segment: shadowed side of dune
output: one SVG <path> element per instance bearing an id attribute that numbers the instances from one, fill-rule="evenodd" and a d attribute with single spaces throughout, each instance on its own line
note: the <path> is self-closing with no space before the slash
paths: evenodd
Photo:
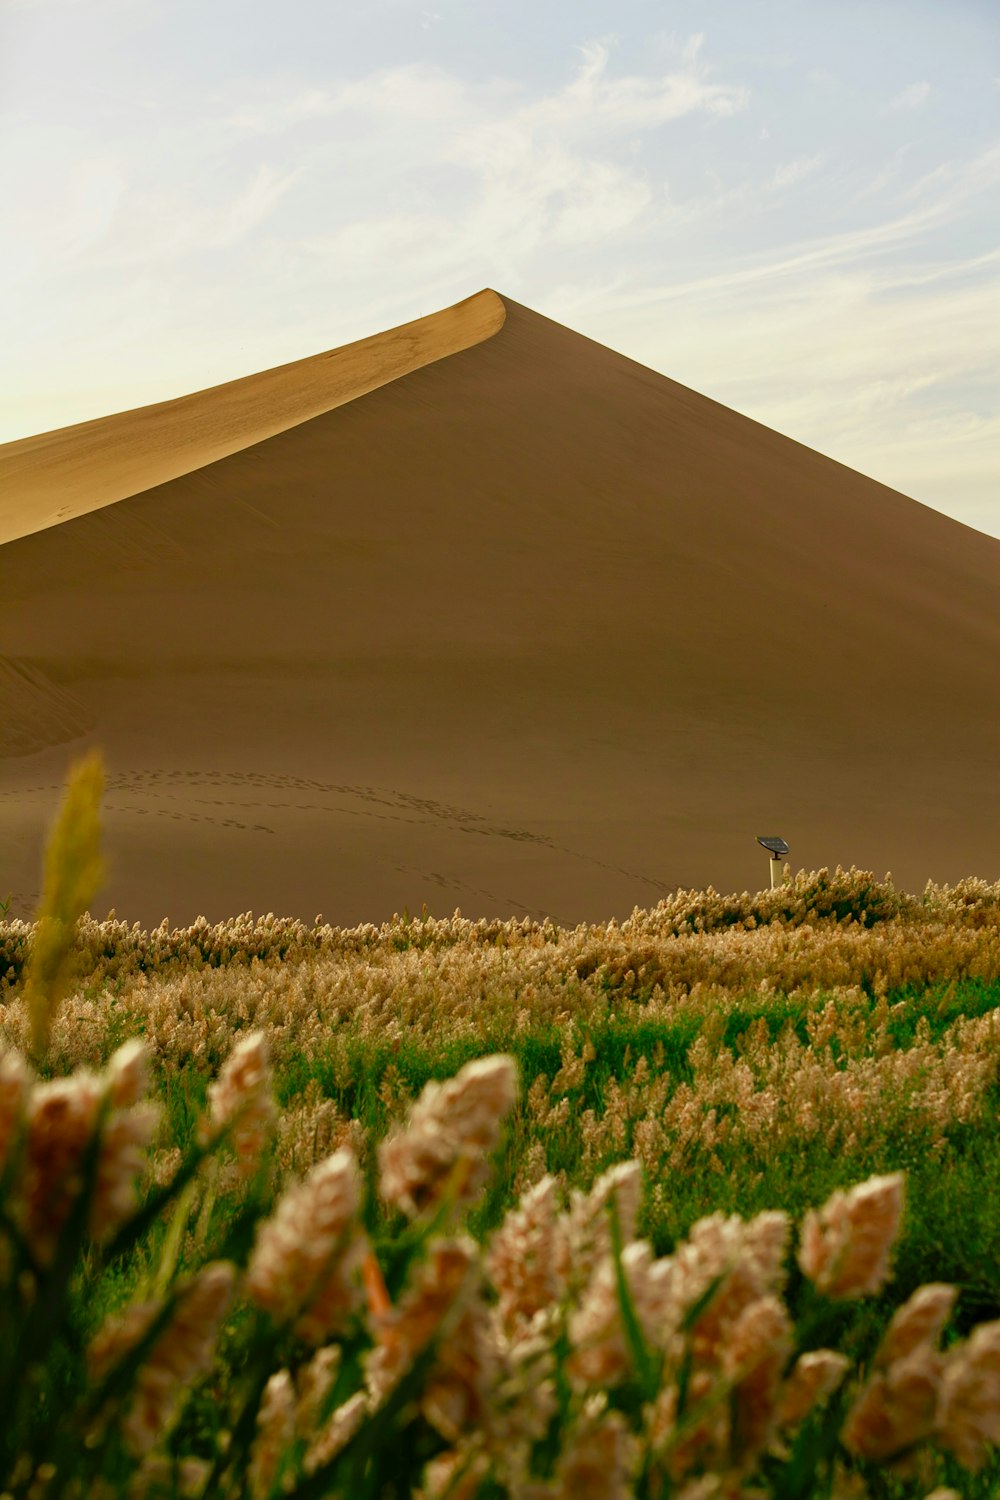
<path id="1" fill-rule="evenodd" d="M 490 337 L 503 324 L 504 306 L 497 294 L 487 290 L 442 311 L 338 349 L 176 399 L 13 442 L 0 445 L 0 543 L 49 527 L 128 497 L 195 470 L 354 399 L 409 372 Z"/>
<path id="2" fill-rule="evenodd" d="M 622 915 L 679 884 L 742 888 L 767 878 L 756 832 L 784 834 L 797 866 L 858 862 L 916 888 L 927 879 L 1000 874 L 1000 819 L 995 770 L 999 749 L 1000 545 L 527 310 L 511 302 L 493 335 L 157 488 L 0 547 L 5 649 L 80 703 L 108 757 L 109 902 L 130 919 L 217 917 L 251 908 L 355 922 L 410 910 L 550 914 L 564 921 Z M 27 896 L 37 878 L 24 851 L 53 807 L 71 752 L 66 746 L 3 762 L 0 827 L 18 863 L 7 883 Z"/>
<path id="3" fill-rule="evenodd" d="M 75 740 L 95 727 L 95 717 L 70 693 L 56 685 L 30 663 L 0 657 L 0 758 L 23 756 L 57 745 Z"/>

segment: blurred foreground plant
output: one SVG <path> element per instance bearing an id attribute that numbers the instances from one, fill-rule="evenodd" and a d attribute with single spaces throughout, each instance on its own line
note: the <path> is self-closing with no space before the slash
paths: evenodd
<path id="1" fill-rule="evenodd" d="M 551 1177 L 533 1186 L 484 1247 L 467 1237 L 460 1223 L 515 1093 L 514 1064 L 503 1056 L 481 1059 L 416 1103 L 409 1123 L 383 1150 L 382 1194 L 404 1207 L 409 1220 L 373 1238 L 365 1224 L 364 1177 L 350 1149 L 341 1149 L 269 1202 L 251 1190 L 243 1205 L 254 1227 L 245 1255 L 222 1256 L 209 1244 L 199 1265 L 175 1266 L 87 1333 L 85 1309 L 126 1257 L 142 1258 L 155 1223 L 190 1185 L 207 1192 L 206 1162 L 228 1141 L 243 1169 L 268 1154 L 267 1123 L 240 1133 L 240 1120 L 266 1121 L 261 1067 L 229 1069 L 247 1083 L 220 1130 L 217 1092 L 196 1147 L 170 1181 L 137 1205 L 133 1189 L 156 1118 L 141 1098 L 143 1050 L 129 1042 L 99 1078 L 82 1071 L 56 1084 L 38 1083 L 14 1052 L 0 1062 L 0 1281 L 5 1337 L 0 1353 L 0 1483 L 10 1495 L 269 1497 L 503 1496 L 529 1500 L 863 1495 L 871 1467 L 934 1482 L 942 1449 L 975 1472 L 1000 1438 L 1000 1322 L 939 1348 L 955 1295 L 949 1286 L 922 1286 L 895 1315 L 866 1373 L 835 1350 L 804 1348 L 783 1301 L 790 1225 L 783 1212 L 701 1219 L 670 1257 L 634 1237 L 640 1169 L 624 1163 L 561 1206 Z M 797 1259 L 816 1296 L 862 1297 L 882 1290 L 903 1204 L 903 1177 L 895 1173 L 839 1194 L 807 1220 Z M 260 1061 L 258 1037 L 239 1044 Z"/>
<path id="2" fill-rule="evenodd" d="M 100 850 L 99 810 L 104 778 L 101 756 L 95 752 L 73 768 L 64 802 L 53 827 L 46 854 L 43 892 L 26 979 L 24 1001 L 30 1018 L 32 1055 L 39 1060 L 46 1054 L 53 1018 L 70 985 L 77 922 L 87 911 L 103 879 L 104 865 Z"/>

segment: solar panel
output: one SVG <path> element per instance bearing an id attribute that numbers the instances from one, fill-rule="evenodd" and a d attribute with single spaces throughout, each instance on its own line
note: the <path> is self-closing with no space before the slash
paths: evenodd
<path id="1" fill-rule="evenodd" d="M 783 856 L 789 852 L 789 845 L 783 838 L 775 836 L 757 836 L 757 842 L 772 853 L 773 856 Z"/>

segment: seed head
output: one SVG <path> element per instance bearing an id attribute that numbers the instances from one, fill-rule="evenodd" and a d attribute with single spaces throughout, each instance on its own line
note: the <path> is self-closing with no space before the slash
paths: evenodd
<path id="1" fill-rule="evenodd" d="M 289 1372 L 283 1368 L 271 1376 L 266 1384 L 256 1419 L 256 1433 L 251 1450 L 248 1474 L 250 1493 L 254 1500 L 269 1500 L 284 1455 L 295 1434 L 295 1392 Z"/>
<path id="2" fill-rule="evenodd" d="M 329 1462 L 344 1448 L 358 1430 L 369 1410 L 368 1398 L 365 1392 L 359 1391 L 352 1396 L 329 1417 L 307 1450 L 304 1460 L 304 1468 L 308 1474 Z"/>
<path id="3" fill-rule="evenodd" d="M 118 1049 L 109 1060 L 105 1074 L 110 1102 L 116 1109 L 124 1109 L 138 1104 L 146 1094 L 149 1084 L 149 1064 L 147 1047 L 140 1039 L 134 1038 Z"/>
<path id="4" fill-rule="evenodd" d="M 938 1439 L 966 1469 L 976 1473 L 987 1462 L 989 1445 L 1000 1445 L 1000 1320 L 979 1325 L 965 1343 L 949 1353 L 941 1382 L 941 1397 L 938 1421 Z"/>
<path id="5" fill-rule="evenodd" d="M 809 1211 L 803 1223 L 799 1262 L 802 1272 L 828 1297 L 844 1299 L 872 1294 L 880 1290 L 888 1278 L 890 1253 L 898 1231 L 903 1206 L 904 1176 L 897 1173 L 872 1179 L 845 1192 L 837 1190 L 819 1212 Z"/>
<path id="6" fill-rule="evenodd" d="M 642 1188 L 642 1169 L 639 1162 L 634 1160 L 614 1165 L 600 1176 L 587 1194 L 575 1189 L 571 1193 L 569 1211 L 560 1219 L 556 1270 L 561 1283 L 576 1291 L 585 1286 L 598 1263 L 611 1253 L 612 1246 L 609 1208 L 613 1202 L 620 1227 L 622 1244 L 626 1245 L 634 1238 Z"/>
<path id="7" fill-rule="evenodd" d="M 243 1038 L 233 1050 L 223 1067 L 217 1080 L 208 1089 L 209 1115 L 201 1122 L 199 1133 L 203 1145 L 216 1140 L 227 1130 L 238 1160 L 242 1177 L 252 1177 L 270 1140 L 276 1115 L 271 1086 L 267 1040 L 263 1031 L 255 1031 Z"/>
<path id="8" fill-rule="evenodd" d="M 841 1433 L 841 1440 L 850 1452 L 871 1461 L 884 1462 L 897 1458 L 927 1439 L 933 1430 L 938 1400 L 938 1390 L 944 1361 L 928 1344 L 921 1344 L 911 1353 L 894 1363 L 883 1373 L 874 1374 L 851 1409 Z"/>
<path id="9" fill-rule="evenodd" d="M 235 1267 L 226 1261 L 207 1264 L 179 1293 L 170 1321 L 157 1337 L 137 1373 L 121 1427 L 124 1444 L 134 1457 L 144 1457 L 163 1439 L 175 1423 L 188 1388 L 211 1368 L 217 1333 L 230 1303 L 235 1279 Z M 92 1379 L 99 1380 L 139 1343 L 149 1329 L 161 1305 L 155 1302 L 131 1306 L 122 1318 L 111 1320 L 101 1329 L 87 1350 Z"/>
<path id="10" fill-rule="evenodd" d="M 886 1367 L 909 1354 L 922 1344 L 935 1348 L 952 1311 L 956 1295 L 955 1287 L 941 1283 L 931 1283 L 920 1287 L 896 1312 L 882 1341 L 875 1362 L 878 1367 Z"/>
<path id="11" fill-rule="evenodd" d="M 633 1362 L 622 1321 L 617 1262 L 610 1253 L 599 1264 L 568 1323 L 572 1350 L 566 1367 L 575 1379 L 598 1388 L 610 1387 L 624 1379 L 632 1372 Z M 655 1347 L 662 1347 L 667 1310 L 670 1305 L 670 1277 L 672 1268 L 669 1261 L 654 1261 L 650 1245 L 643 1241 L 632 1241 L 621 1253 L 621 1269 L 644 1336 Z"/>
<path id="12" fill-rule="evenodd" d="M 447 1083 L 429 1083 L 413 1107 L 405 1128 L 389 1137 L 379 1149 L 382 1197 L 412 1217 L 436 1205 L 450 1188 L 459 1204 L 473 1201 L 488 1173 L 485 1158 L 498 1144 L 501 1122 L 515 1102 L 517 1085 L 516 1065 L 511 1057 L 500 1055 L 472 1061 Z"/>
<path id="13" fill-rule="evenodd" d="M 61 1232 L 84 1185 L 85 1155 L 97 1125 L 103 1090 L 99 1078 L 83 1068 L 70 1077 L 41 1083 L 32 1090 L 27 1103 L 27 1135 L 23 1190 L 24 1233 L 42 1264 L 50 1262 Z"/>
<path id="14" fill-rule="evenodd" d="M 127 1492 L 128 1500 L 161 1500 L 167 1496 L 181 1500 L 198 1500 L 204 1489 L 210 1467 L 207 1462 L 194 1458 L 175 1459 L 151 1453 L 140 1464 L 131 1481 Z M 117 1500 L 117 1493 L 109 1487 L 104 1491 L 92 1488 L 87 1492 L 86 1500 Z M 83 1500 L 81 1494 L 73 1500 Z M 68 1493 L 74 1495 L 71 1488 Z"/>
<path id="15" fill-rule="evenodd" d="M 476 1247 L 467 1239 L 438 1239 L 431 1242 L 426 1260 L 420 1265 L 400 1304 L 376 1324 L 377 1343 L 367 1362 L 368 1385 L 374 1399 L 381 1400 L 394 1387 L 433 1338 L 438 1340 L 434 1364 L 420 1399 L 424 1415 L 449 1443 L 457 1440 L 462 1433 L 489 1424 L 491 1416 L 490 1396 L 498 1375 L 498 1359 L 480 1289 Z"/>
<path id="16" fill-rule="evenodd" d="M 82 1068 L 67 1078 L 41 1083 L 31 1091 L 27 1104 L 27 1133 L 22 1212 L 25 1233 L 42 1263 L 48 1263 L 74 1205 L 84 1188 L 87 1153 L 97 1129 L 101 1130 L 94 1181 L 88 1211 L 88 1232 L 95 1241 L 106 1240 L 133 1211 L 135 1182 L 145 1167 L 146 1151 L 161 1115 L 157 1105 L 131 1102 L 144 1086 L 144 1048 L 131 1042 L 113 1056 L 103 1079 Z M 115 1107 L 119 1099 L 127 1107 Z"/>
<path id="17" fill-rule="evenodd" d="M 523 1195 L 517 1208 L 510 1210 L 492 1240 L 487 1260 L 491 1280 L 499 1295 L 499 1313 L 504 1326 L 512 1334 L 530 1324 L 537 1313 L 550 1307 L 558 1299 L 560 1282 L 557 1270 L 558 1232 L 556 1213 L 556 1184 L 552 1177 L 547 1176 Z"/>
<path id="18" fill-rule="evenodd" d="M 850 1365 L 846 1357 L 832 1350 L 822 1349 L 803 1353 L 795 1363 L 782 1391 L 779 1412 L 779 1426 L 794 1429 L 823 1401 L 827 1399 L 841 1383 Z"/>
<path id="19" fill-rule="evenodd" d="M 778 1422 L 778 1401 L 782 1373 L 791 1348 L 791 1326 L 784 1305 L 775 1296 L 765 1296 L 745 1307 L 734 1323 L 725 1353 L 723 1367 L 727 1378 L 732 1384 L 734 1456 L 745 1466 L 754 1460 L 769 1440 Z"/>
<path id="20" fill-rule="evenodd" d="M 421 1485 L 415 1500 L 475 1500 L 480 1493 L 489 1468 L 486 1454 L 467 1451 L 471 1445 L 452 1449 L 431 1460 L 424 1468 Z"/>
<path id="21" fill-rule="evenodd" d="M 104 863 L 100 853 L 100 802 L 103 789 L 103 767 L 100 754 L 95 751 L 73 766 L 62 805 L 54 821 L 46 849 L 44 889 L 25 977 L 23 1004 L 30 1021 L 32 1054 L 39 1059 L 47 1052 L 54 1017 L 71 984 L 78 921 L 89 906 L 104 876 Z"/>
<path id="22" fill-rule="evenodd" d="M 161 1110 L 152 1103 L 142 1103 L 110 1114 L 102 1130 L 95 1185 L 89 1216 L 89 1228 L 92 1238 L 99 1242 L 107 1240 L 131 1215 L 135 1207 L 135 1183 L 145 1170 L 147 1149 L 160 1121 Z"/>
<path id="23" fill-rule="evenodd" d="M 4 1168 L 10 1148 L 19 1131 L 32 1078 L 31 1072 L 22 1056 L 14 1050 L 7 1050 L 0 1059 L 0 1173 Z"/>
<path id="24" fill-rule="evenodd" d="M 311 1359 L 300 1371 L 297 1378 L 297 1390 L 298 1396 L 295 1421 L 297 1437 L 308 1438 L 324 1419 L 330 1395 L 335 1383 L 341 1360 L 341 1353 L 338 1345 L 327 1345 L 317 1350 Z"/>
<path id="25" fill-rule="evenodd" d="M 557 1500 L 629 1500 L 633 1493 L 631 1478 L 637 1452 L 637 1445 L 620 1412 L 606 1410 L 606 1398 L 601 1396 L 588 1399 L 578 1426 L 571 1435 L 557 1464 Z"/>
<path id="26" fill-rule="evenodd" d="M 293 1323 L 297 1336 L 317 1346 L 339 1331 L 359 1302 L 358 1276 L 365 1251 L 364 1239 L 355 1220 L 360 1198 L 360 1185 L 355 1158 L 349 1150 L 343 1148 L 311 1170 L 303 1182 L 285 1190 L 272 1216 L 260 1226 L 246 1276 L 246 1291 L 250 1300 L 280 1323 Z"/>

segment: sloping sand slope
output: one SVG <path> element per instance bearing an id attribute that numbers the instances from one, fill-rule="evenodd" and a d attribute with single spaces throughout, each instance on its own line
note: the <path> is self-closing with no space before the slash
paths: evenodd
<path id="1" fill-rule="evenodd" d="M 129 497 L 200 468 L 341 405 L 432 362 L 474 345 L 498 331 L 505 317 L 504 303 L 494 292 L 486 290 L 447 309 L 346 346 L 186 396 L 0 446 L 0 544 Z"/>
<path id="2" fill-rule="evenodd" d="M 313 389 L 297 404 L 294 370 L 316 374 L 323 357 L 201 395 L 196 440 L 184 401 L 32 440 L 35 466 L 75 466 L 73 432 L 83 435 L 87 465 L 70 498 L 6 474 L 6 514 L 43 530 L 0 546 L 1 715 L 0 886 L 26 912 L 38 892 L 39 846 L 69 761 L 91 742 L 104 746 L 109 772 L 105 824 L 112 875 L 99 907 L 145 923 L 268 909 L 347 922 L 412 910 L 550 914 L 563 921 L 621 915 L 678 884 L 760 885 L 768 867 L 755 833 L 784 834 L 795 865 L 862 863 L 915 888 L 926 880 L 1000 874 L 1000 545 L 526 310 L 483 293 L 450 314 L 458 324 L 419 368 L 365 382 L 362 356 L 354 354 L 355 399 Z M 140 449 L 171 458 L 176 429 L 180 476 L 113 505 L 128 472 L 150 486 Z M 235 423 L 224 395 L 254 385 L 251 418 Z M 268 380 L 281 387 L 284 430 L 268 437 Z M 49 526 L 63 503 L 89 513 Z"/>

